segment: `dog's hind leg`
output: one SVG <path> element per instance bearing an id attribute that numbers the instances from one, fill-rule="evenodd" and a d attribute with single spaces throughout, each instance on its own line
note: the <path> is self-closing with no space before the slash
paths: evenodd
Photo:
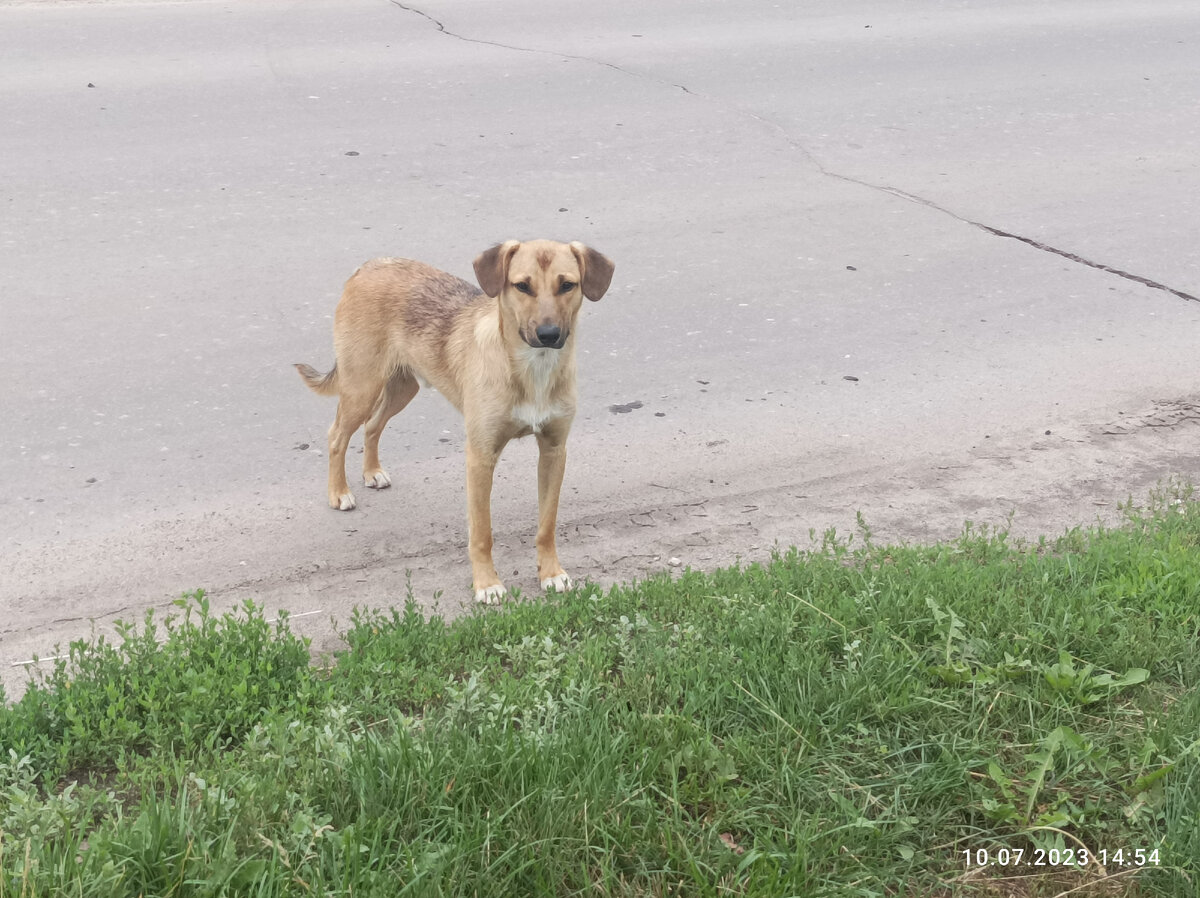
<path id="1" fill-rule="evenodd" d="M 369 488 L 382 489 L 391 486 L 390 478 L 379 462 L 378 447 L 381 434 L 388 421 L 405 407 L 418 392 L 419 386 L 415 377 L 406 369 L 401 369 L 389 379 L 380 396 L 378 402 L 365 427 L 365 443 L 363 469 L 364 484 Z"/>
<path id="2" fill-rule="evenodd" d="M 349 442 L 352 436 L 370 416 L 382 397 L 383 385 L 372 384 L 369 389 L 352 391 L 343 386 L 334 422 L 329 431 L 329 462 L 328 491 L 329 503 L 332 508 L 344 511 L 355 509 L 356 502 L 346 479 L 345 458 Z"/>

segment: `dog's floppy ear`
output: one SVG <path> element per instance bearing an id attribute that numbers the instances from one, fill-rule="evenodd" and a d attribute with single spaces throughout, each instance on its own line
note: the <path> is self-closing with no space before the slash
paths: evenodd
<path id="1" fill-rule="evenodd" d="M 509 263 L 520 243 L 516 240 L 509 240 L 492 247 L 477 256 L 473 263 L 478 283 L 488 297 L 497 297 L 504 287 Z"/>
<path id="2" fill-rule="evenodd" d="M 601 253 L 586 246 L 577 240 L 569 245 L 576 258 L 581 272 L 581 285 L 584 296 L 591 301 L 599 301 L 609 288 L 615 268 L 614 263 Z"/>

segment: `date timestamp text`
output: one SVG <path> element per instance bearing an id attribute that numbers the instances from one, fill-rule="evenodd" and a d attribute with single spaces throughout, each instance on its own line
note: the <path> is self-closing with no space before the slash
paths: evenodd
<path id="1" fill-rule="evenodd" d="M 978 848 L 962 850 L 967 867 L 999 866 L 1004 867 L 1015 866 L 1052 867 L 1084 866 L 1097 861 L 1101 866 L 1131 867 L 1160 866 L 1160 849 L 1135 848 L 1102 849 L 1092 852 L 1082 848 L 1042 849 L 1002 848 L 993 850 Z"/>

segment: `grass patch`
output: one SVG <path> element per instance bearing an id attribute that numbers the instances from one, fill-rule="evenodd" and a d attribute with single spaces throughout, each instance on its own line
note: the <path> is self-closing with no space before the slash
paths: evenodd
<path id="1" fill-rule="evenodd" d="M 788 550 L 766 565 L 658 579 L 606 592 L 594 587 L 448 622 L 415 609 L 357 613 L 346 635 L 349 648 L 330 671 L 309 668 L 306 644 L 249 604 L 236 615 L 215 618 L 200 594 L 181 600 L 175 619 L 122 629 L 120 642 L 82 641 L 17 703 L 0 711 L 0 897 L 46 895 L 746 895 L 1120 895 L 1197 896 L 1200 879 L 1200 504 L 1178 489 L 1160 496 L 1120 529 L 1082 531 L 1031 546 L 969 527 L 952 543 L 931 547 L 876 546 L 865 529 L 849 541 L 827 533 L 807 551 Z"/>

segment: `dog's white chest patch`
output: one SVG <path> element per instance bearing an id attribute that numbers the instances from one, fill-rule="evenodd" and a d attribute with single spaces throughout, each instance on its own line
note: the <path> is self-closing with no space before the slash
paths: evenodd
<path id="1" fill-rule="evenodd" d="M 514 405 L 510 416 L 516 423 L 529 428 L 535 433 L 539 433 L 548 422 L 563 415 L 566 410 L 557 403 L 551 402 L 549 397 L 550 387 L 556 373 L 561 356 L 558 350 L 530 348 L 521 352 L 518 358 L 518 363 L 526 367 L 529 383 L 532 388 L 532 400 Z"/>
<path id="2" fill-rule="evenodd" d="M 551 420 L 561 416 L 562 409 L 554 404 L 540 406 L 533 403 L 523 403 L 514 407 L 512 411 L 512 417 L 515 422 L 529 428 L 535 433 L 540 433 L 545 424 Z"/>

